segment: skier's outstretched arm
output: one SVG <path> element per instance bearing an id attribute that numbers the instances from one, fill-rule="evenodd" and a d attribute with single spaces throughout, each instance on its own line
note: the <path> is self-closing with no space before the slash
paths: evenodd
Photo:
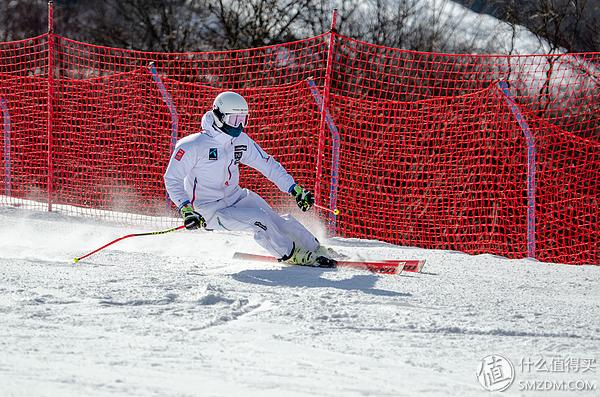
<path id="1" fill-rule="evenodd" d="M 292 176 L 286 171 L 282 165 L 264 151 L 258 144 L 248 137 L 247 153 L 242 157 L 241 162 L 257 170 L 277 186 L 283 192 L 291 194 L 295 198 L 298 205 L 302 211 L 306 211 L 311 208 L 314 203 L 314 198 L 311 192 L 302 188 L 296 184 Z"/>

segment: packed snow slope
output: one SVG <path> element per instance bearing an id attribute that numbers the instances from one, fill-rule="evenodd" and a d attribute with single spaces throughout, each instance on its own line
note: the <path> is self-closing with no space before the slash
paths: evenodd
<path id="1" fill-rule="evenodd" d="M 598 383 L 598 368 L 584 373 L 523 374 L 518 371 L 518 360 L 529 357 L 600 358 L 600 267 L 552 265 L 529 260 L 513 260 L 487 255 L 471 256 L 456 252 L 416 249 L 363 240 L 333 239 L 327 243 L 343 254 L 371 258 L 426 258 L 424 274 L 405 273 L 395 276 L 380 276 L 352 269 L 327 270 L 231 260 L 234 251 L 261 252 L 250 236 L 241 233 L 177 232 L 165 235 L 127 239 L 74 266 L 71 260 L 119 236 L 143 230 L 12 208 L 0 208 L 0 396 L 377 396 L 470 396 L 489 395 L 476 380 L 477 365 L 484 356 L 499 353 L 513 361 L 518 378 L 505 395 L 575 395 L 579 392 L 520 392 L 517 383 L 523 379 L 562 380 L 573 376 Z M 598 396 L 598 389 L 583 394 Z"/>

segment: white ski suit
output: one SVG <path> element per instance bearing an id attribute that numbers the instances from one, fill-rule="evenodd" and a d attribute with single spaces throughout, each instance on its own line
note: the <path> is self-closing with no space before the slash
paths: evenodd
<path id="1" fill-rule="evenodd" d="M 278 216 L 262 197 L 252 191 L 239 187 L 239 162 L 245 164 L 259 171 L 279 188 L 283 192 L 289 193 L 295 182 L 282 166 L 270 156 L 243 131 L 238 137 L 233 137 L 215 128 L 213 112 L 209 111 L 202 118 L 203 132 L 190 135 L 178 141 L 172 155 L 164 176 L 165 185 L 170 198 L 179 209 L 189 203 L 203 216 L 207 223 L 206 228 L 214 230 L 249 231 L 254 232 L 254 238 L 259 244 L 277 258 L 291 254 L 293 243 L 313 252 L 319 247 L 319 241 L 291 215 Z"/>

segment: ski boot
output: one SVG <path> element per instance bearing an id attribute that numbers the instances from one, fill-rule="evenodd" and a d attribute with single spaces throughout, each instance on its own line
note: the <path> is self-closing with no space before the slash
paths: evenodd
<path id="1" fill-rule="evenodd" d="M 297 246 L 293 242 L 293 246 L 290 254 L 278 259 L 279 261 L 294 265 L 304 265 L 302 266 L 312 265 L 316 258 L 313 251 L 307 250 L 299 246 Z"/>
<path id="2" fill-rule="evenodd" d="M 331 259 L 332 255 L 330 249 L 320 245 L 314 253 L 315 257 L 315 266 L 319 267 L 328 268 L 332 268 L 336 267 L 337 262 L 333 259 Z"/>
<path id="3" fill-rule="evenodd" d="M 295 265 L 319 267 L 330 268 L 335 267 L 335 261 L 328 258 L 327 249 L 321 246 L 315 251 L 306 250 L 303 247 L 297 246 L 293 243 L 292 250 L 290 254 L 279 259 L 279 261 Z"/>
<path id="4" fill-rule="evenodd" d="M 337 261 L 324 256 L 320 256 L 315 259 L 315 263 L 313 266 L 324 268 L 335 268 L 337 265 Z"/>

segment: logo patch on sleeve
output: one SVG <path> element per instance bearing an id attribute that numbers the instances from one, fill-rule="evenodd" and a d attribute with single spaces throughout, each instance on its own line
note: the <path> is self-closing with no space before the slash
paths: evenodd
<path id="1" fill-rule="evenodd" d="M 217 160 L 218 158 L 218 153 L 217 148 L 210 148 L 209 151 L 209 160 Z"/>
<path id="2" fill-rule="evenodd" d="M 185 153 L 186 152 L 182 149 L 179 149 L 175 155 L 175 159 L 178 161 L 180 161 L 184 155 Z"/>

